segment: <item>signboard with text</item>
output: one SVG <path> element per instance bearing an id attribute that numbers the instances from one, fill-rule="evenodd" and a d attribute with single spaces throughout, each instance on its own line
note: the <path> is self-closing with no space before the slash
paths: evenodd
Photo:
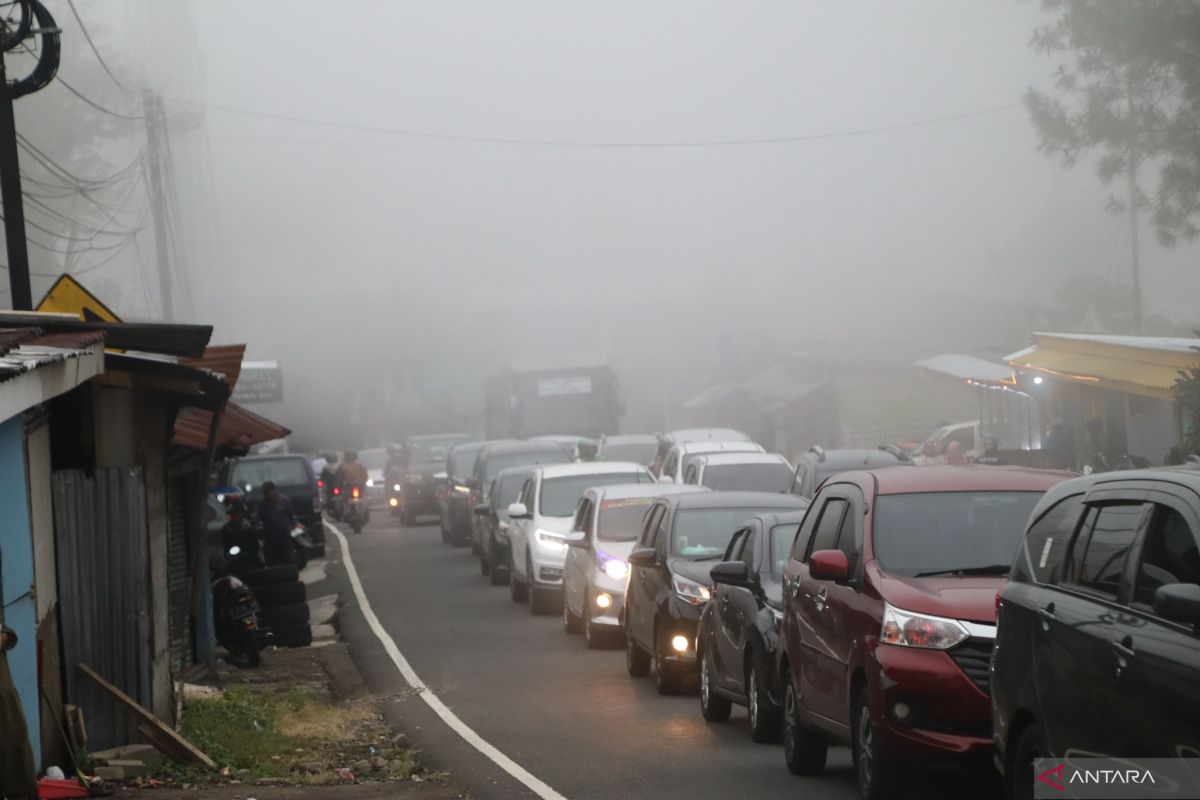
<path id="1" fill-rule="evenodd" d="M 277 362 L 263 362 L 245 361 L 242 365 L 241 371 L 231 399 L 240 404 L 270 403 L 283 401 L 283 392 L 281 368 Z"/>

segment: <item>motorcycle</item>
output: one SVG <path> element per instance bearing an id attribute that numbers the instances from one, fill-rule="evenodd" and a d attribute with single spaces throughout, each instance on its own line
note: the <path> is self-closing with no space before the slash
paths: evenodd
<path id="1" fill-rule="evenodd" d="M 355 533 L 361 533 L 364 527 L 370 522 L 370 509 L 360 486 L 354 485 L 350 490 L 348 499 L 344 501 L 343 513 L 341 518 L 349 524 Z"/>
<path id="2" fill-rule="evenodd" d="M 309 538 L 307 528 L 303 524 L 298 522 L 293 528 L 291 534 L 294 560 L 298 570 L 302 570 L 307 566 L 311 556 L 317 552 L 317 545 Z"/>
<path id="3" fill-rule="evenodd" d="M 220 574 L 212 581 L 214 622 L 217 641 L 228 651 L 232 663 L 254 668 L 261 663 L 258 616 L 259 606 L 252 590 L 234 573 L 249 565 L 240 563 L 241 549 L 235 545 L 226 552 L 226 562 L 220 570 Z"/>

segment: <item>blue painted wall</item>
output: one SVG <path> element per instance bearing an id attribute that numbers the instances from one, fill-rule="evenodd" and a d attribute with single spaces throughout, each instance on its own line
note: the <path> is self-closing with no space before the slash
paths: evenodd
<path id="1" fill-rule="evenodd" d="M 41 765 L 37 666 L 36 607 L 31 591 L 35 581 L 22 417 L 18 416 L 0 423 L 0 575 L 2 579 L 5 624 L 16 631 L 19 638 L 18 646 L 7 654 L 9 666 L 23 706 L 36 764 Z"/>

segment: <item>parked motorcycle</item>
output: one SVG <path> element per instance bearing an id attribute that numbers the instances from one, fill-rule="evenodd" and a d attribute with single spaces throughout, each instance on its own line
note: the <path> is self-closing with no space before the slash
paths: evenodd
<path id="1" fill-rule="evenodd" d="M 319 548 L 310 538 L 306 527 L 301 523 L 296 523 L 291 532 L 294 560 L 298 569 L 303 570 L 308 564 L 311 557 L 317 553 Z"/>
<path id="2" fill-rule="evenodd" d="M 258 617 L 259 605 L 252 591 L 235 573 L 251 566 L 239 560 L 241 549 L 234 545 L 226 553 L 226 561 L 218 576 L 212 583 L 215 630 L 217 640 L 229 653 L 231 663 L 257 668 L 261 661 Z"/>

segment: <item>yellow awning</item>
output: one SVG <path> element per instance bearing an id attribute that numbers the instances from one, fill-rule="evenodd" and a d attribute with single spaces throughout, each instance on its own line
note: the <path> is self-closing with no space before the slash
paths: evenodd
<path id="1" fill-rule="evenodd" d="M 1004 360 L 1017 369 L 1043 372 L 1062 379 L 1091 384 L 1132 394 L 1173 400 L 1173 386 L 1181 371 L 1200 364 L 1200 354 L 1191 348 L 1200 346 L 1200 339 L 1037 333 L 1034 346 L 1010 355 Z"/>

